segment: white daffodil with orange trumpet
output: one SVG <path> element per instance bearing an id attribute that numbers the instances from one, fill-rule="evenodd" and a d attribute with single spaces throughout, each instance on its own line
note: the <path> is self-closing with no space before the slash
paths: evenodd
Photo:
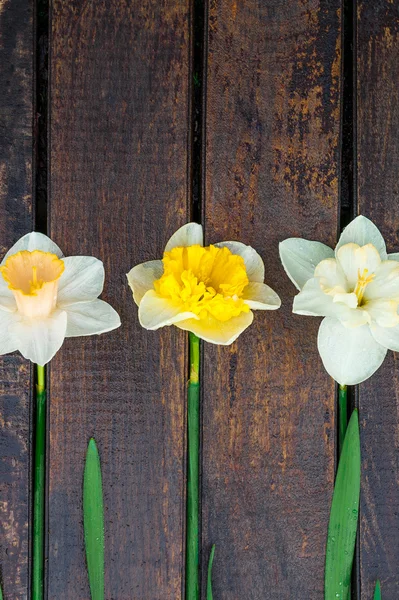
<path id="1" fill-rule="evenodd" d="M 155 260 L 133 267 L 127 276 L 136 303 L 139 307 L 139 321 L 145 329 L 154 330 L 164 326 L 173 325 L 193 333 L 203 340 L 216 344 L 229 345 L 253 322 L 253 310 L 274 310 L 279 308 L 281 303 L 278 296 L 264 281 L 264 264 L 259 254 L 251 247 L 239 242 L 229 241 L 203 247 L 203 227 L 195 223 L 189 223 L 179 229 L 170 239 L 166 245 L 162 260 Z"/>
<path id="2" fill-rule="evenodd" d="M 190 348 L 190 378 L 188 388 L 187 425 L 188 453 L 186 531 L 186 599 L 199 600 L 199 550 L 198 546 L 199 530 L 199 474 L 200 402 L 199 384 L 200 362 L 199 339 L 221 345 L 228 345 L 234 342 L 238 337 L 253 321 L 253 310 L 274 310 L 279 308 L 281 303 L 277 294 L 264 283 L 264 264 L 259 254 L 251 247 L 239 242 L 229 241 L 203 247 L 203 227 L 195 223 L 188 223 L 177 231 L 167 243 L 162 260 L 155 260 L 133 267 L 127 276 L 136 303 L 139 307 L 139 321 L 144 328 L 153 330 L 172 325 L 189 332 Z M 214 552 L 213 548 L 210 561 L 211 568 Z M 207 595 L 211 596 L 210 588 Z"/>
<path id="3" fill-rule="evenodd" d="M 318 348 L 324 365 L 329 374 L 342 386 L 357 384 L 369 378 L 381 365 L 388 349 L 399 351 L 399 254 L 387 254 L 385 242 L 377 227 L 369 219 L 359 215 L 344 230 L 334 251 L 322 243 L 295 238 L 287 239 L 280 244 L 280 256 L 286 272 L 300 292 L 294 299 L 293 312 L 298 314 L 324 317 L 319 329 Z"/>
<path id="4" fill-rule="evenodd" d="M 35 363 L 37 373 L 33 475 L 32 578 L 32 600 L 42 600 L 44 591 L 45 474 L 46 406 L 45 373 L 44 367 L 58 351 L 66 337 L 86 336 L 110 331 L 120 326 L 119 316 L 111 306 L 98 298 L 102 291 L 104 282 L 104 268 L 101 261 L 93 257 L 86 256 L 64 257 L 59 247 L 48 237 L 40 233 L 32 232 L 22 237 L 6 254 L 0 266 L 0 355 L 19 350 L 24 357 Z"/>
<path id="5" fill-rule="evenodd" d="M 104 269 L 101 261 L 93 257 L 86 256 L 64 257 L 58 246 L 48 237 L 40 233 L 33 232 L 24 236 L 7 252 L 0 266 L 0 355 L 19 350 L 24 357 L 42 366 L 49 362 L 62 345 L 65 337 L 84 336 L 103 333 L 119 327 L 120 321 L 118 314 L 110 305 L 98 298 L 102 291 L 104 282 Z"/>

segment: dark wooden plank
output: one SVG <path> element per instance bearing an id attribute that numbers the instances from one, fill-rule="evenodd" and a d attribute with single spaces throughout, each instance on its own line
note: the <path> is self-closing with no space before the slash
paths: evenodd
<path id="1" fill-rule="evenodd" d="M 236 239 L 256 247 L 265 261 L 267 283 L 280 294 L 284 305 L 280 311 L 255 314 L 254 324 L 229 348 L 205 346 L 204 368 L 203 513 L 203 553 L 206 560 L 212 543 L 216 543 L 217 552 L 214 564 L 214 594 L 217 599 L 298 599 L 322 597 L 326 533 L 334 473 L 334 383 L 324 371 L 316 347 L 318 319 L 291 315 L 292 298 L 296 292 L 279 263 L 278 242 L 289 237 L 303 237 L 334 245 L 336 239 L 338 206 L 338 148 L 340 109 L 340 1 L 325 2 L 292 0 L 286 2 L 249 0 L 244 3 L 224 0 L 209 3 L 208 40 L 205 200 L 205 226 L 207 242 Z"/>
<path id="2" fill-rule="evenodd" d="M 357 47 L 358 81 L 357 114 L 358 198 L 359 212 L 372 219 L 380 229 L 386 240 L 388 251 L 399 251 L 399 192 L 398 175 L 399 153 L 399 101 L 398 84 L 399 62 L 399 16 L 397 3 L 386 0 L 371 2 L 361 1 L 358 8 L 358 42 Z M 373 377 L 361 385 L 359 394 L 362 450 L 362 475 L 360 545 L 361 587 L 362 598 L 371 598 L 376 578 L 380 578 L 382 582 L 382 597 L 386 600 L 396 600 L 399 596 L 399 404 L 398 355 L 389 351 L 383 365 Z"/>
<path id="3" fill-rule="evenodd" d="M 85 452 L 89 436 L 96 436 L 103 468 L 106 530 L 106 598 L 118 600 L 175 600 L 181 598 L 183 561 L 184 497 L 184 422 L 186 366 L 186 335 L 172 328 L 150 333 L 140 328 L 125 274 L 135 264 L 161 256 L 167 237 L 187 220 L 188 195 L 189 83 L 189 1 L 160 3 L 155 0 L 132 2 L 95 0 L 89 3 L 57 1 L 53 2 L 51 46 L 51 234 L 67 254 L 92 254 L 105 261 L 106 283 L 103 297 L 120 312 L 123 328 L 100 337 L 68 340 L 51 367 L 48 596 L 52 598 L 86 600 L 89 596 L 84 557 L 82 519 L 82 477 Z"/>
<path id="4" fill-rule="evenodd" d="M 24 0 L 0 3 L 0 172 L 0 251 L 1 257 L 17 239 L 33 229 L 32 214 L 33 94 L 33 2 Z M 0 357 L 0 574 L 5 598 L 20 600 L 27 599 L 29 586 L 29 497 L 30 475 L 30 364 L 18 354 Z"/>

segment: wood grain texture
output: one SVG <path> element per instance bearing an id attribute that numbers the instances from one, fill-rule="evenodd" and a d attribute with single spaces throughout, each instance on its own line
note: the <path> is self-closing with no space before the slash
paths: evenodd
<path id="1" fill-rule="evenodd" d="M 1 257 L 18 238 L 32 230 L 32 166 L 33 144 L 33 2 L 24 0 L 3 0 L 0 4 L 0 164 L 0 253 Z M 24 600 L 28 597 L 29 581 L 29 545 L 30 435 L 30 400 L 31 384 L 29 364 L 18 353 L 0 357 L 0 577 L 5 599 Z"/>
<path id="2" fill-rule="evenodd" d="M 398 87 L 399 61 L 399 17 L 397 3 L 386 0 L 377 0 L 371 3 L 362 0 L 358 7 L 357 21 L 358 31 L 357 56 L 358 69 L 357 90 L 357 112 L 358 200 L 359 212 L 372 219 L 380 229 L 386 240 L 389 252 L 399 252 L 399 180 L 398 175 L 399 153 L 399 94 Z M 381 579 L 381 589 L 383 600 L 397 600 L 399 593 L 399 397 L 398 355 L 389 351 L 385 362 L 376 374 L 360 386 L 359 398 L 362 447 L 362 478 L 360 545 L 361 588 L 362 598 L 371 598 L 377 577 Z"/>
<path id="3" fill-rule="evenodd" d="M 208 41 L 205 196 L 205 226 L 207 243 L 223 240 L 239 240 L 256 248 L 265 260 L 267 282 L 280 294 L 284 305 L 278 312 L 257 312 L 252 326 L 230 348 L 205 345 L 203 405 L 203 575 L 212 542 L 217 544 L 213 569 L 214 594 L 219 600 L 322 599 L 326 532 L 334 477 L 335 428 L 334 413 L 334 383 L 323 369 L 316 347 L 318 319 L 292 315 L 291 310 L 295 289 L 285 274 L 278 257 L 278 243 L 288 237 L 303 237 L 334 245 L 337 230 L 340 99 L 340 1 L 327 2 L 292 0 L 283 3 L 276 0 L 238 2 L 225 0 L 209 1 Z"/>
<path id="4" fill-rule="evenodd" d="M 51 234 L 67 254 L 92 254 L 105 261 L 106 281 L 103 297 L 117 309 L 123 322 L 121 329 L 99 337 L 68 340 L 52 364 L 50 382 L 49 529 L 48 598 L 54 599 L 88 600 L 89 594 L 84 558 L 82 516 L 82 478 L 86 446 L 90 436 L 96 437 L 103 470 L 106 551 L 105 596 L 108 600 L 179 600 L 182 589 L 184 517 L 184 432 L 186 361 L 186 335 L 171 328 L 156 332 L 141 330 L 125 274 L 134 264 L 160 257 L 169 235 L 187 220 L 189 187 L 189 5 L 187 1 L 160 3 L 155 0 L 127 2 L 120 0 L 87 2 L 54 0 L 52 14 L 51 51 L 51 121 L 50 144 L 51 178 L 50 216 Z"/>

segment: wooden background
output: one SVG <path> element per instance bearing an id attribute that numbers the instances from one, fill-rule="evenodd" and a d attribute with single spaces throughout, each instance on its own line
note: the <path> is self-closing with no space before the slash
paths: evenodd
<path id="1" fill-rule="evenodd" d="M 230 347 L 203 346 L 202 537 L 203 580 L 211 544 L 217 545 L 213 579 L 215 600 L 322 600 L 326 530 L 335 471 L 336 411 L 335 386 L 323 369 L 315 347 L 318 320 L 291 315 L 294 288 L 285 275 L 278 259 L 278 241 L 297 235 L 334 245 L 345 210 L 370 216 L 382 230 L 391 251 L 399 250 L 399 14 L 396 0 L 364 0 L 343 6 L 340 0 L 208 0 L 106 0 L 53 0 L 49 8 L 43 0 L 0 0 L 0 254 L 23 234 L 35 228 L 45 229 L 67 254 L 92 254 L 105 261 L 106 285 L 103 295 L 121 314 L 123 328 L 101 337 L 67 340 L 49 368 L 47 535 L 47 599 L 52 600 L 90 600 L 84 558 L 82 518 L 82 476 L 88 437 L 96 436 L 102 460 L 106 517 L 106 600 L 182 600 L 184 587 L 185 387 L 188 372 L 186 334 L 173 328 L 151 333 L 141 329 L 124 274 L 135 264 L 161 256 L 165 242 L 174 230 L 194 216 L 202 218 L 207 243 L 233 238 L 254 246 L 266 261 L 266 280 L 283 298 L 282 310 L 256 314 L 254 324 Z M 382 368 L 356 392 L 360 408 L 363 472 L 355 600 L 371 600 L 376 577 L 381 579 L 384 600 L 399 599 L 399 380 L 396 356 L 390 352 Z M 6 600 L 29 599 L 30 555 L 32 378 L 29 364 L 17 354 L 0 357 L 0 576 Z M 347 122 L 347 106 L 353 107 L 352 127 Z M 353 187 L 345 176 L 353 170 Z"/>

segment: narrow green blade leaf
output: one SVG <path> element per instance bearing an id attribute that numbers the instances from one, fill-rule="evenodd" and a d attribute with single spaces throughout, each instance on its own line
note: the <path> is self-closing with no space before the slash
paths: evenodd
<path id="1" fill-rule="evenodd" d="M 92 600 L 104 600 L 104 526 L 102 481 L 100 460 L 95 440 L 91 438 L 88 445 L 84 474 L 83 495 L 84 533 L 87 565 L 89 582 Z"/>
<path id="2" fill-rule="evenodd" d="M 0 585 L 0 600 L 3 600 L 3 596 L 1 584 Z"/>
<path id="3" fill-rule="evenodd" d="M 213 600 L 212 587 L 212 569 L 215 552 L 215 545 L 213 545 L 210 554 L 208 565 L 207 586 L 207 600 Z"/>
<path id="4" fill-rule="evenodd" d="M 377 580 L 375 588 L 374 596 L 374 600 L 382 600 L 381 591 L 380 581 L 378 580 Z"/>
<path id="5" fill-rule="evenodd" d="M 326 553 L 325 578 L 325 600 L 348 600 L 357 529 L 359 504 L 361 463 L 358 412 L 354 410 L 350 419 L 343 446 L 338 468 L 331 508 Z"/>

